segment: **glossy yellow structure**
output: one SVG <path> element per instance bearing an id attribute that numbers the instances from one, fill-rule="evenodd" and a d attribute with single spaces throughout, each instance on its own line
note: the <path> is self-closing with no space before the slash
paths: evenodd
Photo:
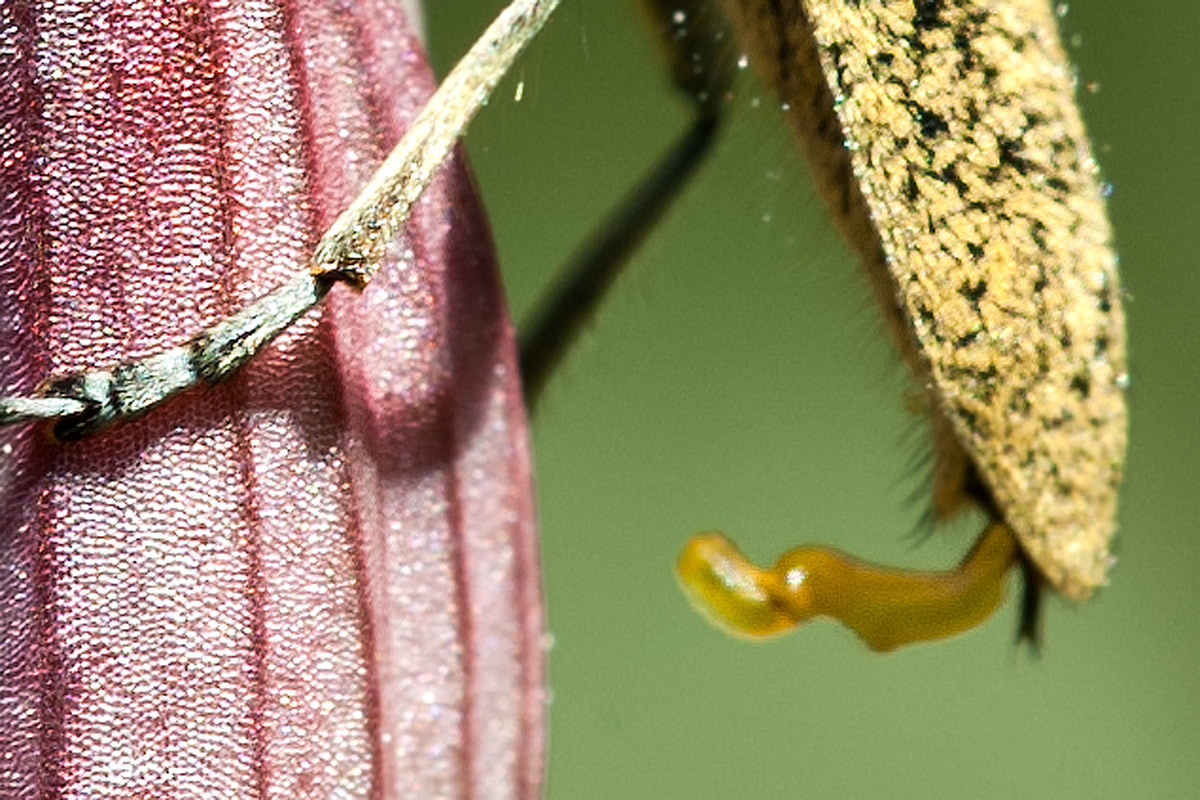
<path id="1" fill-rule="evenodd" d="M 925 393 L 933 450 L 930 516 L 938 522 L 976 505 L 993 519 L 959 569 L 942 574 L 886 570 L 822 548 L 794 549 L 765 571 L 749 563 L 724 536 L 706 534 L 693 539 L 679 560 L 682 581 L 700 608 L 729 630 L 751 636 L 770 635 L 822 614 L 840 619 L 877 651 L 954 634 L 983 621 L 1000 603 L 1009 566 L 1022 566 L 1026 588 L 1019 635 L 1036 644 L 1039 597 L 1044 588 L 1079 602 L 1107 583 L 1127 437 L 1125 329 L 1119 278 L 1099 175 L 1074 98 L 1074 82 L 1049 0 L 974 0 L 842 2 L 835 0 L 721 0 L 745 54 L 779 98 L 838 228 L 861 257 L 900 355 Z M 704 64 L 686 51 L 673 59 L 674 66 Z M 706 23 L 691 7 L 670 17 Z"/>
<path id="2" fill-rule="evenodd" d="M 977 543 L 957 569 L 945 572 L 923 572 L 892 569 L 860 561 L 830 548 L 803 547 L 785 552 L 771 568 L 760 568 L 749 562 L 731 541 L 718 532 L 694 536 L 682 551 L 677 564 L 679 579 L 696 608 L 730 633 L 758 638 L 782 633 L 815 617 L 828 615 L 855 631 L 875 651 L 889 651 L 901 645 L 942 638 L 965 631 L 986 619 L 1002 601 L 1008 569 L 1018 563 L 1016 538 L 1006 523 L 994 522 L 987 526 Z"/>

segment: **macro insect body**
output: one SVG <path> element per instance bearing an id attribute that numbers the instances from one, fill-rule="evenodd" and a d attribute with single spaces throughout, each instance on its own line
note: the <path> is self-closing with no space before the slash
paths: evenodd
<path id="1" fill-rule="evenodd" d="M 782 99 L 834 218 L 865 264 L 901 355 L 926 390 L 935 455 L 931 509 L 939 520 L 975 503 L 993 518 L 958 570 L 934 574 L 886 570 L 823 548 L 798 548 L 766 570 L 754 566 L 720 533 L 696 536 L 679 557 L 680 578 L 700 609 L 734 633 L 769 636 L 820 614 L 839 618 L 879 651 L 959 632 L 985 619 L 1001 600 L 1007 569 L 1019 563 L 1027 581 L 1021 635 L 1035 640 L 1039 592 L 1044 585 L 1073 600 L 1083 600 L 1106 581 L 1126 439 L 1124 324 L 1116 264 L 1100 184 L 1073 95 L 1074 86 L 1049 2 L 1033 0 L 998 3 L 957 0 L 842 2 L 819 0 L 724 0 L 752 62 Z"/>
<path id="2" fill-rule="evenodd" d="M 507 745 L 451 737 L 450 751 L 499 750 L 498 761 L 457 758 L 456 768 L 405 771 L 420 759 L 419 732 L 390 716 L 380 694 L 418 688 L 423 675 L 462 671 L 461 640 L 436 649 L 452 666 L 407 660 L 405 643 L 438 638 L 427 630 L 403 631 L 402 615 L 355 616 L 354 609 L 384 607 L 390 586 L 423 585 L 371 572 L 396 553 L 384 512 L 421 516 L 429 504 L 401 508 L 385 490 L 293 520 L 278 502 L 325 484 L 335 496 L 348 478 L 427 496 L 419 446 L 391 440 L 392 431 L 448 424 L 433 408 L 444 377 L 398 378 L 412 393 L 372 395 L 366 371 L 354 380 L 375 401 L 351 402 L 334 418 L 357 433 L 343 441 L 320 424 L 291 432 L 270 413 L 285 395 L 329 388 L 295 373 L 291 352 L 314 340 L 303 327 L 234 394 L 181 398 L 175 411 L 53 453 L 22 430 L 8 442 L 10 507 L 37 510 L 20 518 L 6 591 L 27 614 L 7 642 L 19 699 L 7 773 L 15 790 L 72 779 L 132 785 L 183 769 L 199 781 L 219 778 L 232 794 L 249 784 L 394 787 L 537 786 L 535 709 L 537 602 L 517 596 L 498 603 L 505 617 L 487 622 L 510 634 L 466 644 L 478 664 L 487 645 L 515 685 L 471 696 L 499 704 L 488 708 L 457 706 L 462 690 L 434 682 L 419 694 L 431 726 L 486 713 L 518 723 Z M 697 536 L 681 559 L 681 576 L 702 605 L 736 632 L 766 635 L 821 613 L 841 618 L 878 650 L 955 632 L 984 618 L 1000 599 L 1003 576 L 1015 562 L 1024 566 L 1033 598 L 1041 582 L 1080 600 L 1105 579 L 1124 444 L 1124 350 L 1117 280 L 1100 194 L 1050 10 L 1046 3 L 801 3 L 726 3 L 760 70 L 785 98 L 842 227 L 865 258 L 907 362 L 929 385 L 937 455 L 933 509 L 942 516 L 977 501 L 994 517 L 960 569 L 944 575 L 907 574 L 859 564 L 831 550 L 801 549 L 763 572 L 750 566 L 723 537 Z M 356 205 L 359 216 L 331 239 L 333 271 L 317 269 L 195 338 L 186 354 L 159 351 L 192 308 L 148 310 L 173 293 L 157 287 L 124 302 L 155 321 L 154 335 L 135 328 L 115 351 L 89 345 L 110 321 L 102 315 L 57 335 L 55 351 L 33 348 L 37 367 L 58 356 L 81 368 L 118 362 L 130 369 L 84 373 L 35 398 L 5 398 L 5 418 L 63 417 L 67 438 L 139 415 L 194 380 L 224 377 L 328 290 L 331 279 L 365 284 L 388 246 L 394 207 L 412 199 L 395 188 Z M 63 60 L 44 73 L 82 98 L 82 133 L 112 107 L 87 104 L 97 91 L 139 99 L 145 119 L 176 132 L 154 109 L 171 98 L 147 90 L 201 75 L 223 100 L 241 96 L 237 70 L 212 68 L 215 57 L 262 52 L 271 39 L 313 25 L 314 41 L 286 54 L 309 67 L 336 68 L 355 27 L 339 14 L 231 18 L 195 6 L 150 9 L 150 21 L 175 32 L 176 60 L 114 59 L 140 43 L 136 33 L 116 47 L 87 18 L 62 14 L 63 54 L 92 35 L 101 57 Z M 123 194 L 121 146 L 89 161 L 111 186 L 71 174 L 32 206 L 61 229 L 22 252 L 43 253 L 46 244 L 168 262 L 177 281 L 194 282 L 176 267 L 212 267 L 173 247 L 143 253 L 136 245 L 160 242 L 165 221 L 194 241 L 220 241 L 265 227 L 237 215 L 246 205 L 206 207 L 189 198 L 192 184 L 167 181 L 120 212 L 133 218 L 161 203 L 168 213 L 134 235 L 72 219 L 74 193 Z M 247 160 L 278 166 L 284 147 L 263 134 L 264 108 L 223 123 L 257 146 L 212 170 L 189 161 L 205 142 L 163 152 L 215 186 L 267 194 Z M 500 381 L 459 416 L 482 430 L 485 410 L 512 420 L 513 374 L 502 365 L 483 370 Z M 253 755 L 213 768 L 177 732 L 223 731 Z M 67 321 L 88 303 L 103 308 L 111 273 L 101 269 L 92 282 L 64 279 Z M 384 292 L 382 315 L 412 322 L 390 338 L 420 356 L 428 323 Z M 19 66 L 38 40 L 30 16 L 12 15 L 9 59 Z M 481 510 L 527 525 L 529 502 L 502 489 Z M 48 291 L 24 277 L 5 293 L 17 321 Z M 257 255 L 303 240 L 307 223 L 291 219 Z M 496 553 L 507 569 L 531 569 L 527 539 Z M 247 549 L 244 525 L 205 526 L 215 510 L 268 533 Z M 200 421 L 246 404 L 252 410 L 215 434 Z M 207 457 L 222 452 L 248 454 L 218 480 Z M 143 127 L 113 125 L 144 164 L 156 163 L 137 147 Z M 480 447 L 506 462 L 521 443 L 503 437 Z M 17 110 L 53 108 L 68 92 L 15 102 Z M 196 214 L 222 211 L 229 227 L 205 234 Z M 376 531 L 375 547 L 343 547 L 347 531 Z M 246 37 L 235 48 L 195 34 L 217 30 Z M 128 767 L 120 775 L 81 769 L 115 757 Z M 364 599 L 342 575 L 376 574 Z M 177 718 L 136 699 L 175 697 Z M 329 534 L 310 549 L 286 527 Z M 310 100 L 339 104 L 336 77 Z M 347 322 L 351 352 L 375 342 Z M 184 616 L 192 625 L 172 628 L 174 608 L 221 612 Z M 309 713 L 306 697 L 352 698 Z M 26 169 L 25 152 L 14 147 L 5 167 Z M 213 104 L 184 93 L 199 120 Z M 380 767 L 361 772 L 362 754 L 378 750 Z M 304 589 L 318 585 L 347 602 L 331 603 Z M 309 197 L 278 204 L 307 211 L 320 204 Z M 169 478 L 187 463 L 197 467 L 195 480 Z M 19 363 L 15 382 L 28 388 L 31 366 Z M 178 520 L 192 524 L 192 541 L 177 540 Z M 36 320 L 12 326 L 13 336 L 40 329 Z M 241 503 L 248 473 L 262 486 Z M 430 550 L 409 541 L 418 569 Z M 329 142 L 347 137 L 345 126 L 328 125 Z M 350 198 L 343 185 L 328 204 L 341 208 Z M 376 41 L 372 57 L 404 52 Z M 98 70 L 96 63 L 135 65 L 142 70 Z M 299 129 L 290 144 L 320 141 Z M 360 648 L 388 642 L 364 662 Z M 121 550 L 124 535 L 148 547 Z M 266 286 L 238 289 L 247 301 Z M 501 778 L 477 771 L 497 762 Z M 300 467 L 279 453 L 304 453 Z M 125 348 L 152 356 L 130 362 Z M 364 618 L 389 630 L 364 630 Z M 179 691 L 189 681 L 208 692 Z"/>

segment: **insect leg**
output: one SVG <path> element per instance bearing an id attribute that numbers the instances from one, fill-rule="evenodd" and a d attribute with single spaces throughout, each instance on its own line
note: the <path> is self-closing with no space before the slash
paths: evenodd
<path id="1" fill-rule="evenodd" d="M 521 326 L 520 359 L 527 406 L 533 411 L 548 380 L 633 253 L 685 187 L 711 149 L 721 122 L 720 108 L 732 78 L 729 41 L 719 15 L 705 0 L 641 0 L 640 5 L 652 24 L 676 85 L 694 105 L 695 117 L 689 128 L 678 138 L 599 227 L 537 304 L 534 316 Z"/>

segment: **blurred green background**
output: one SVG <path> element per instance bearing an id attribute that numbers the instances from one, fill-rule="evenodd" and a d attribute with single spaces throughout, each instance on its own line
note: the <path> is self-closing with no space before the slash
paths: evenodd
<path id="1" fill-rule="evenodd" d="M 725 638 L 693 613 L 675 586 L 670 565 L 685 538 L 696 529 L 724 528 L 759 562 L 800 541 L 819 540 L 888 564 L 945 568 L 959 561 L 979 527 L 973 519 L 922 538 L 924 428 L 904 411 L 905 384 L 853 259 L 830 226 L 771 99 L 745 74 L 729 106 L 733 121 L 711 164 L 647 245 L 547 395 L 534 431 L 551 649 L 550 798 L 1200 798 L 1200 526 L 1185 502 L 1195 486 L 1200 442 L 1197 336 L 1200 236 L 1200 8 L 1191 0 L 1147 4 L 1096 0 L 1071 4 L 1062 25 L 1083 85 L 1084 114 L 1113 195 L 1110 206 L 1129 296 L 1133 418 L 1116 566 L 1111 586 L 1083 608 L 1050 601 L 1041 658 L 1013 646 L 1017 604 L 1011 599 L 985 628 L 944 643 L 875 656 L 846 631 L 827 621 L 766 644 Z M 514 314 L 520 320 L 556 268 L 687 122 L 630 3 L 564 0 L 564 7 L 469 134 L 469 150 L 493 220 Z M 444 71 L 495 14 L 502 0 L 431 0 L 427 18 L 438 69 Z"/>

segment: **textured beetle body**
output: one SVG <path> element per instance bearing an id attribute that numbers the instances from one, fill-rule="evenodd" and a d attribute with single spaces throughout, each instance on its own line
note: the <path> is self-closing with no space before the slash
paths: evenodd
<path id="1" fill-rule="evenodd" d="M 839 224 L 863 257 L 906 361 L 929 387 L 937 456 L 933 499 L 935 514 L 945 517 L 985 485 L 984 497 L 1015 530 L 1026 553 L 1056 591 L 1081 600 L 1106 581 L 1126 439 L 1124 317 L 1100 183 L 1074 99 L 1074 85 L 1050 6 L 1045 0 L 995 2 L 836 2 L 832 0 L 724 0 L 757 66 L 784 100 Z"/>

